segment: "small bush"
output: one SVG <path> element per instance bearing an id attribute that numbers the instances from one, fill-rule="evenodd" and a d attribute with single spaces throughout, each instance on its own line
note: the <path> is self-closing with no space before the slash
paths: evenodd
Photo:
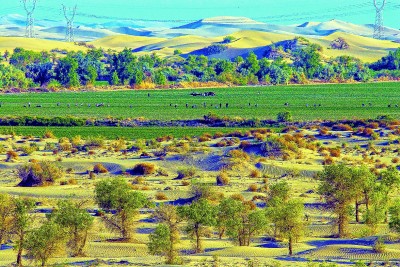
<path id="1" fill-rule="evenodd" d="M 246 200 L 245 199 L 243 195 L 241 194 L 234 194 L 229 197 L 235 200 L 242 201 L 242 202 Z"/>
<path id="2" fill-rule="evenodd" d="M 99 163 L 95 165 L 93 169 L 93 172 L 97 174 L 102 173 L 108 173 L 108 171 L 106 167 L 104 167 L 104 165 L 100 163 Z"/>
<path id="3" fill-rule="evenodd" d="M 230 181 L 230 180 L 227 173 L 225 172 L 221 172 L 221 173 L 217 175 L 216 180 L 217 185 L 220 186 L 228 185 Z"/>
<path id="4" fill-rule="evenodd" d="M 138 163 L 132 170 L 132 174 L 135 175 L 150 175 L 155 173 L 156 169 L 155 165 L 151 163 Z"/>

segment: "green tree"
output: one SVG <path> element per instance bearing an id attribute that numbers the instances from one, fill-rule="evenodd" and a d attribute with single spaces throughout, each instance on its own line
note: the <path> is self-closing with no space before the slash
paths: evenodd
<path id="1" fill-rule="evenodd" d="M 112 74 L 112 76 L 110 82 L 111 85 L 119 85 L 120 83 L 120 82 L 117 71 L 114 71 Z"/>
<path id="2" fill-rule="evenodd" d="M 352 170 L 348 167 L 342 164 L 338 165 L 332 165 L 324 166 L 324 170 L 319 175 L 322 184 L 319 187 L 319 192 L 325 199 L 327 204 L 332 207 L 337 216 L 338 234 L 340 238 L 347 236 L 347 229 L 351 208 L 351 204 L 355 199 L 357 195 L 357 186 L 354 180 L 352 179 L 353 175 Z"/>
<path id="3" fill-rule="evenodd" d="M 187 206 L 178 207 L 178 211 L 181 217 L 185 218 L 187 221 L 187 225 L 185 230 L 195 241 L 195 252 L 199 253 L 203 252 L 203 248 L 201 240 L 205 233 L 205 231 L 208 226 L 212 226 L 216 224 L 216 215 L 217 211 L 216 207 L 210 204 L 208 200 L 204 199 L 199 200 L 194 202 L 191 205 Z"/>
<path id="4" fill-rule="evenodd" d="M 11 233 L 12 228 L 13 212 L 13 199 L 7 194 L 1 193 L 0 196 L 0 246 L 5 243 L 8 239 Z"/>
<path id="5" fill-rule="evenodd" d="M 42 267 L 46 266 L 48 259 L 63 251 L 65 242 L 64 239 L 64 228 L 60 225 L 50 220 L 48 220 L 42 225 L 38 228 L 33 230 L 28 234 L 25 242 L 24 247 L 27 251 L 27 256 L 37 262 L 39 262 Z"/>
<path id="6" fill-rule="evenodd" d="M 398 232 L 396 233 L 400 233 L 400 202 L 398 199 L 393 206 L 389 208 L 390 218 L 389 225 L 391 230 Z"/>
<path id="7" fill-rule="evenodd" d="M 150 253 L 154 255 L 158 255 L 167 256 L 169 249 L 171 246 L 171 242 L 170 237 L 171 233 L 167 225 L 165 224 L 158 224 L 154 232 L 149 235 L 149 239 L 148 248 Z"/>
<path id="8" fill-rule="evenodd" d="M 268 222 L 264 212 L 263 211 L 254 209 L 254 206 L 249 202 L 244 202 L 230 198 L 222 200 L 219 206 L 219 214 L 223 214 L 223 218 L 227 218 L 228 219 L 224 222 L 227 235 L 234 240 L 241 246 L 249 246 L 251 238 L 256 234 L 261 232 L 268 227 Z"/>
<path id="9" fill-rule="evenodd" d="M 180 240 L 179 230 L 179 226 L 182 221 L 182 219 L 177 211 L 176 207 L 172 205 L 160 205 L 156 210 L 154 214 L 154 218 L 158 220 L 160 223 L 158 227 L 158 231 L 154 233 L 150 240 L 149 247 L 151 253 L 156 254 L 160 254 L 165 255 L 167 264 L 177 264 L 181 263 L 181 259 L 179 257 L 179 253 L 177 247 L 176 247 Z"/>
<path id="10" fill-rule="evenodd" d="M 84 256 L 83 250 L 86 244 L 88 233 L 93 224 L 93 218 L 86 210 L 81 207 L 83 203 L 76 203 L 70 200 L 63 200 L 59 201 L 57 209 L 54 210 L 50 217 L 53 221 L 61 226 L 65 230 L 69 237 L 68 245 L 72 252 L 72 257 L 80 256 Z"/>
<path id="11" fill-rule="evenodd" d="M 354 182 L 355 186 L 356 193 L 355 202 L 355 214 L 356 222 L 360 222 L 360 205 L 365 204 L 367 212 L 368 212 L 370 205 L 372 195 L 374 192 L 376 180 L 376 176 L 365 166 L 361 166 L 360 168 L 354 168 L 352 178 Z"/>
<path id="12" fill-rule="evenodd" d="M 279 236 L 283 238 L 288 240 L 289 256 L 293 255 L 293 242 L 297 241 L 304 233 L 305 226 L 304 219 L 304 205 L 300 201 L 294 200 L 289 200 L 289 201 L 282 203 L 279 205 L 267 209 L 267 216 L 274 216 L 274 224 L 279 232 Z"/>
<path id="13" fill-rule="evenodd" d="M 395 190 L 399 188 L 400 188 L 400 175 L 398 170 L 394 167 L 391 166 L 381 173 L 379 178 L 380 178 L 382 189 L 385 195 L 386 204 L 384 208 L 385 212 L 385 221 L 387 224 L 388 220 L 388 208 L 390 205 L 390 199 L 389 195 Z"/>
<path id="14" fill-rule="evenodd" d="M 133 221 L 138 212 L 138 209 L 149 205 L 149 201 L 145 195 L 137 191 L 133 191 L 124 179 L 107 179 L 97 183 L 95 189 L 95 200 L 99 206 L 112 214 L 107 214 L 102 217 L 108 226 L 121 234 L 122 239 L 127 240 L 131 238 L 133 227 Z M 116 212 L 110 212 L 114 210 Z"/>
<path id="15" fill-rule="evenodd" d="M 17 266 L 22 266 L 22 253 L 25 246 L 26 240 L 26 236 L 28 232 L 31 228 L 33 222 L 32 213 L 35 205 L 33 201 L 29 199 L 15 198 L 13 200 L 12 219 L 12 223 L 13 227 L 11 232 L 13 236 L 13 238 L 17 252 Z"/>

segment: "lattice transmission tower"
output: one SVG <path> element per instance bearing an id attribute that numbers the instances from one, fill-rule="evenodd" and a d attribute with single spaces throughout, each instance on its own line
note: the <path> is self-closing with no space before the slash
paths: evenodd
<path id="1" fill-rule="evenodd" d="M 27 38 L 34 38 L 34 19 L 33 14 L 35 10 L 36 6 L 37 0 L 21 0 L 24 6 L 27 16 L 26 28 L 26 32 L 25 34 Z M 32 2 L 31 6 L 30 4 L 29 6 L 28 2 Z"/>
<path id="2" fill-rule="evenodd" d="M 74 30 L 73 26 L 74 18 L 76 14 L 77 7 L 76 5 L 72 8 L 68 8 L 64 5 L 62 5 L 63 9 L 64 16 L 67 22 L 66 35 L 66 36 L 65 40 L 68 42 L 73 42 L 74 40 Z"/>
<path id="3" fill-rule="evenodd" d="M 373 2 L 376 9 L 376 17 L 374 31 L 373 37 L 376 39 L 383 39 L 384 37 L 384 31 L 383 16 L 383 12 L 386 2 L 386 0 L 383 0 L 382 4 L 380 6 L 377 2 L 377 0 L 374 0 Z"/>

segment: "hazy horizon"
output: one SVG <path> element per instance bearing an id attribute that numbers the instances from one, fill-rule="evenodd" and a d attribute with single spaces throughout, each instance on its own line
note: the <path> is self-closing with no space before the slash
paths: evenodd
<path id="1" fill-rule="evenodd" d="M 35 15 L 36 20 L 47 19 L 59 21 L 65 20 L 60 9 L 62 3 L 68 6 L 78 5 L 78 13 L 76 17 L 76 23 L 101 23 L 106 21 L 130 19 L 143 20 L 160 20 L 172 23 L 183 23 L 216 16 L 238 16 L 247 17 L 255 20 L 273 24 L 299 24 L 309 21 L 326 21 L 332 19 L 336 19 L 358 24 L 373 24 L 375 20 L 375 11 L 372 1 L 359 0 L 347 1 L 341 0 L 337 1 L 319 0 L 317 4 L 307 0 L 284 0 L 280 1 L 266 0 L 254 0 L 250 2 L 239 0 L 222 0 L 218 1 L 208 0 L 154 0 L 150 1 L 140 0 L 116 0 L 110 1 L 86 0 L 83 4 L 76 0 L 39 0 Z M 385 27 L 400 28 L 400 23 L 396 16 L 400 9 L 400 3 L 396 4 L 394 0 L 388 0 L 386 6 L 384 14 Z M 26 15 L 21 2 L 16 1 L 3 3 L 0 12 L 0 17 L 12 14 Z"/>

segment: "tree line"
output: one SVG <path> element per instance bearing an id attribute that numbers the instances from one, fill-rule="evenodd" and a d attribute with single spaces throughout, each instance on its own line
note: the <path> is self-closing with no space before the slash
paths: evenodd
<path id="1" fill-rule="evenodd" d="M 258 56 L 252 52 L 245 58 L 239 56 L 231 60 L 213 58 L 202 55 L 178 55 L 168 58 L 162 58 L 154 53 L 141 56 L 136 56 L 131 49 L 125 48 L 122 52 L 105 51 L 101 49 L 92 48 L 85 52 L 78 52 L 70 51 L 60 57 L 54 52 L 38 52 L 17 48 L 11 53 L 6 51 L 0 59 L 10 64 L 0 64 L 0 87 L 25 89 L 33 87 L 45 87 L 53 90 L 66 87 L 76 88 L 81 86 L 96 85 L 126 86 L 139 87 L 146 83 L 151 87 L 165 87 L 176 86 L 184 82 L 196 82 L 200 83 L 215 82 L 223 84 L 242 85 L 269 84 L 304 84 L 310 81 L 317 81 L 337 83 L 350 81 L 365 82 L 375 79 L 398 79 L 400 75 L 400 49 L 393 51 L 378 61 L 371 64 L 364 63 L 359 59 L 348 56 L 343 56 L 327 59 L 322 55 L 323 48 L 319 45 L 313 44 L 303 38 L 299 37 L 294 40 L 303 40 L 301 46 L 291 46 L 287 48 L 278 47 L 273 49 L 274 53 L 266 51 L 262 56 Z"/>
<path id="2" fill-rule="evenodd" d="M 147 208 L 151 212 L 151 216 L 157 223 L 155 230 L 149 235 L 148 250 L 152 254 L 165 256 L 167 264 L 180 264 L 179 250 L 177 246 L 181 239 L 181 234 L 185 233 L 193 242 L 194 253 L 204 252 L 203 239 L 212 236 L 212 228 L 216 234 L 215 238 L 222 239 L 225 235 L 237 246 L 249 246 L 254 238 L 260 235 L 265 235 L 287 242 L 289 255 L 293 255 L 293 246 L 305 233 L 310 220 L 304 209 L 304 204 L 298 199 L 292 197 L 291 188 L 285 180 L 270 184 L 266 194 L 250 201 L 239 194 L 226 197 L 213 190 L 211 186 L 199 184 L 193 186 L 191 192 L 192 196 L 188 204 L 181 206 L 166 203 L 155 206 L 154 202 L 141 192 L 132 189 L 131 185 L 123 178 L 112 178 L 99 181 L 95 184 L 94 200 L 100 209 L 95 211 L 95 215 L 111 230 L 118 234 L 121 241 L 131 241 L 134 237 L 135 224 L 139 210 Z M 36 203 L 31 199 L 0 194 L 0 244 L 6 244 L 10 239 L 17 252 L 16 264 L 22 267 L 22 257 L 25 250 L 25 256 L 45 266 L 50 258 L 63 251 L 68 251 L 69 257 L 85 256 L 84 248 L 87 242 L 89 232 L 93 226 L 94 218 L 85 207 L 86 201 L 60 200 L 51 213 L 39 219 L 35 214 Z M 348 226 L 352 213 L 356 223 L 366 223 L 371 231 L 371 235 L 376 233 L 378 224 L 387 222 L 393 231 L 400 233 L 400 201 L 393 201 L 392 196 L 400 187 L 400 175 L 397 169 L 389 167 L 378 175 L 373 174 L 368 168 L 362 166 L 355 168 L 341 164 L 325 166 L 318 176 L 320 183 L 318 191 L 325 201 L 328 210 L 332 210 L 336 216 L 334 222 L 337 228 L 337 237 L 343 238 L 349 235 Z M 20 168 L 19 173 L 33 173 L 48 184 L 57 180 L 40 173 L 55 173 L 60 177 L 60 170 L 51 163 L 36 162 Z M 254 203 L 257 198 L 266 204 L 262 209 Z M 25 175 L 19 175 L 24 179 Z"/>

